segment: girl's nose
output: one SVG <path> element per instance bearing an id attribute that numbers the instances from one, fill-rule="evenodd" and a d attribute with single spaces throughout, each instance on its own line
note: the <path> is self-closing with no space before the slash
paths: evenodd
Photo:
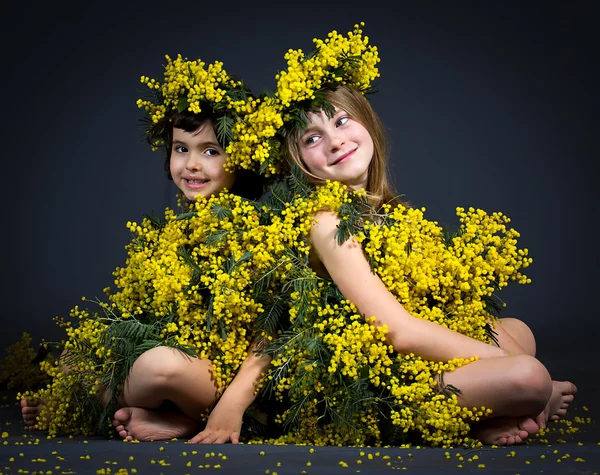
<path id="1" fill-rule="evenodd" d="M 201 160 L 197 158 L 195 154 L 191 153 L 188 158 L 186 162 L 186 168 L 190 171 L 201 171 L 202 167 Z"/>
<path id="2" fill-rule="evenodd" d="M 338 133 L 334 133 L 330 135 L 330 147 L 332 151 L 336 151 L 342 147 L 342 146 L 345 142 L 343 137 L 342 134 Z"/>

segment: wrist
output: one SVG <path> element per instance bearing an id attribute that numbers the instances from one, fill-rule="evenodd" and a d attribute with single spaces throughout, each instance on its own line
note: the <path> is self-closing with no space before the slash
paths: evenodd
<path id="1" fill-rule="evenodd" d="M 248 406 L 251 404 L 254 399 L 254 394 L 245 394 L 245 391 L 237 391 L 236 388 L 230 385 L 222 395 L 217 405 L 222 407 L 226 407 L 228 411 L 243 415 Z"/>

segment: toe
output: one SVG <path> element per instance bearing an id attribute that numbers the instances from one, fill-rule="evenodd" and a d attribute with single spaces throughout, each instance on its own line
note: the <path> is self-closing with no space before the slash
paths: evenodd
<path id="1" fill-rule="evenodd" d="M 132 409 L 130 408 L 121 408 L 114 413 L 113 419 L 119 421 L 119 423 L 123 424 L 127 422 L 131 417 L 132 413 Z"/>
<path id="2" fill-rule="evenodd" d="M 543 412 L 539 415 L 538 415 L 535 421 L 537 425 L 541 428 L 545 428 L 546 426 L 546 416 L 544 412 Z"/>
<path id="3" fill-rule="evenodd" d="M 574 400 L 574 395 L 572 394 L 566 394 L 568 395 L 564 395 L 562 399 L 564 403 L 565 402 L 570 403 Z"/>
<path id="4" fill-rule="evenodd" d="M 530 418 L 527 418 L 519 422 L 518 427 L 519 431 L 524 432 L 527 434 L 534 434 L 538 432 L 539 430 L 539 426 L 534 420 Z"/>

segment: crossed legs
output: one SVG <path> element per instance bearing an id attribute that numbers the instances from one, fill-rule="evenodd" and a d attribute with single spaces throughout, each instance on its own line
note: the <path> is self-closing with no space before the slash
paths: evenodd
<path id="1" fill-rule="evenodd" d="M 127 440 L 161 440 L 195 435 L 198 431 L 203 417 L 217 398 L 217 388 L 212 378 L 210 361 L 189 357 L 176 349 L 160 346 L 144 352 L 134 363 L 126 380 L 120 400 L 121 408 L 114 414 L 113 425 L 120 436 Z M 45 402 L 41 399 L 25 398 L 20 402 L 24 423 L 31 429 L 37 429 L 38 417 Z M 100 393 L 99 398 L 106 402 L 106 394 Z M 175 408 L 165 411 L 166 402 Z"/>
<path id="2" fill-rule="evenodd" d="M 536 345 L 533 334 L 527 325 L 516 319 L 504 319 L 496 324 L 497 335 L 499 346 L 509 352 L 511 356 L 476 361 L 444 375 L 444 382 L 460 389 L 459 402 L 465 407 L 474 407 L 485 406 L 493 411 L 490 418 L 474 425 L 473 436 L 484 443 L 502 445 L 511 445 L 522 442 L 528 435 L 539 432 L 540 427 L 544 427 L 547 420 L 556 418 L 566 413 L 566 408 L 573 399 L 576 388 L 572 383 L 553 381 L 544 365 L 535 358 Z"/>
<path id="3" fill-rule="evenodd" d="M 217 398 L 217 388 L 212 378 L 210 361 L 189 357 L 177 350 L 166 347 L 157 347 L 142 354 L 135 362 L 125 383 L 122 397 L 123 401 L 122 408 L 115 413 L 113 423 L 120 436 L 127 440 L 137 439 L 141 441 L 170 439 L 177 437 L 186 437 L 195 435 L 199 430 L 203 417 Z M 162 410 L 167 400 L 177 408 L 172 410 Z"/>

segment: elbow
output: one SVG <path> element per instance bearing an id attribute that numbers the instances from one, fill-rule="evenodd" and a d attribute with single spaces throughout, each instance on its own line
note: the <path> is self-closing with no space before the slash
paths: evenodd
<path id="1" fill-rule="evenodd" d="M 405 354 L 416 353 L 415 340 L 405 328 L 398 328 L 396 326 L 390 329 L 388 325 L 387 341 L 393 347 L 394 351 L 401 354 Z"/>

